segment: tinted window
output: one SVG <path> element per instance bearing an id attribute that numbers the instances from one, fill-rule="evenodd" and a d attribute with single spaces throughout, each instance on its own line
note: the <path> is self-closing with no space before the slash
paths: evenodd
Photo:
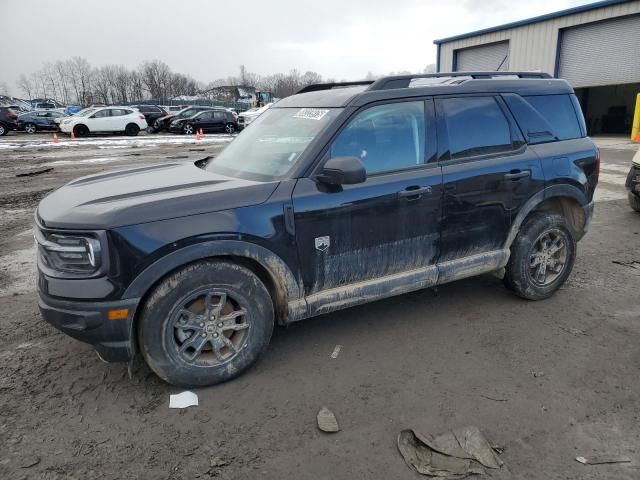
<path id="1" fill-rule="evenodd" d="M 217 111 L 215 112 L 214 113 L 214 117 L 217 121 L 218 120 L 224 119 L 224 112 Z"/>
<path id="2" fill-rule="evenodd" d="M 109 110 L 107 109 L 103 110 L 102 110 L 95 113 L 94 116 L 96 118 L 102 118 L 110 116 Z"/>
<path id="3" fill-rule="evenodd" d="M 531 96 L 525 97 L 526 101 L 541 114 L 541 115 L 551 126 L 554 135 L 560 140 L 579 138 L 582 136 L 578 119 L 573 104 L 569 95 L 564 94 L 562 95 L 553 95 Z"/>
<path id="4" fill-rule="evenodd" d="M 508 122 L 501 109 L 493 97 L 468 97 L 464 98 L 450 98 L 441 100 L 448 133 L 450 154 L 452 159 L 508 151 L 512 149 L 511 136 Z"/>
<path id="5" fill-rule="evenodd" d="M 197 119 L 202 120 L 211 120 L 213 117 L 212 112 L 205 112 L 196 116 Z"/>
<path id="6" fill-rule="evenodd" d="M 339 135 L 332 144 L 330 152 L 331 157 L 348 156 L 356 156 L 362 160 L 368 173 L 372 173 L 402 169 L 413 167 L 424 163 L 425 140 L 424 111 L 424 102 L 418 101 L 376 106 L 359 113 Z"/>

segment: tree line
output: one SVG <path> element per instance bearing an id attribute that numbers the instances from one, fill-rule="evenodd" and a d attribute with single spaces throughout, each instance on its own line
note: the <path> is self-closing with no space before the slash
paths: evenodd
<path id="1" fill-rule="evenodd" d="M 85 58 L 75 56 L 69 59 L 46 63 L 38 70 L 30 75 L 21 74 L 17 82 L 18 89 L 27 99 L 40 98 L 53 98 L 64 104 L 74 104 L 87 105 L 94 103 L 119 104 L 150 99 L 162 99 L 167 100 L 180 96 L 196 96 L 205 95 L 221 86 L 242 86 L 253 87 L 261 91 L 270 91 L 277 98 L 284 98 L 311 84 L 337 81 L 332 78 L 324 78 L 317 72 L 309 71 L 302 73 L 295 69 L 287 73 L 278 73 L 270 75 L 261 75 L 248 71 L 244 65 L 240 66 L 238 75 L 219 79 L 206 83 L 200 82 L 188 75 L 172 71 L 167 64 L 159 60 L 144 61 L 137 69 L 130 69 L 121 65 L 105 65 L 101 67 L 93 67 Z M 369 72 L 364 79 L 373 79 L 377 77 Z M 433 65 L 427 65 L 425 72 L 433 70 Z"/>

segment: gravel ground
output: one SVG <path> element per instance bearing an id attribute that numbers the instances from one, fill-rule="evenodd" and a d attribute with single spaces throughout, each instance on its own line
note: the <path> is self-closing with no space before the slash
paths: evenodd
<path id="1" fill-rule="evenodd" d="M 601 180 L 593 225 L 578 249 L 578 258 L 571 279 L 551 300 L 530 303 L 512 296 L 495 277 L 485 276 L 442 286 L 436 295 L 428 290 L 385 300 L 277 329 L 268 352 L 255 367 L 238 379 L 216 387 L 196 390 L 201 405 L 184 410 L 168 410 L 169 395 L 180 391 L 162 382 L 139 360 L 130 365 L 101 363 L 90 347 L 61 334 L 42 321 L 37 308 L 30 223 L 34 207 L 43 195 L 75 177 L 119 166 L 215 155 L 230 139 L 224 136 L 208 136 L 200 143 L 188 137 L 141 137 L 133 141 L 110 137 L 51 145 L 49 134 L 33 138 L 13 134 L 0 140 L 0 423 L 0 479 L 190 479 L 194 478 L 399 479 L 419 478 L 402 461 L 395 444 L 397 433 L 405 427 L 432 434 L 465 425 L 477 425 L 493 443 L 504 447 L 504 467 L 490 476 L 501 479 L 640 479 L 640 386 L 637 380 L 640 367 L 640 308 L 637 294 L 640 283 L 640 216 L 628 208 L 623 185 L 633 151 L 624 141 L 603 143 Z M 318 431 L 314 419 L 322 405 L 333 410 L 342 430 L 330 435 Z M 574 457 L 598 454 L 629 456 L 631 464 L 583 466 Z M 33 176 L 15 175 L 53 167 L 51 171 Z M 336 359 L 330 356 L 341 345 Z"/>

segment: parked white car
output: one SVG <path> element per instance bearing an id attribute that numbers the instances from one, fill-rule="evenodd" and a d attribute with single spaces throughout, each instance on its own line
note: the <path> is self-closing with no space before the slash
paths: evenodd
<path id="1" fill-rule="evenodd" d="M 274 103 L 271 103 L 259 108 L 253 108 L 244 112 L 240 113 L 238 116 L 238 121 L 239 129 L 241 130 L 245 128 L 254 120 L 270 107 Z"/>
<path id="2" fill-rule="evenodd" d="M 64 133 L 69 133 L 73 132 L 76 137 L 83 137 L 93 133 L 123 133 L 129 136 L 136 136 L 140 130 L 147 129 L 147 123 L 144 116 L 138 110 L 128 107 L 98 107 L 96 108 L 88 108 L 70 117 L 63 119 L 60 123 L 60 131 Z"/>

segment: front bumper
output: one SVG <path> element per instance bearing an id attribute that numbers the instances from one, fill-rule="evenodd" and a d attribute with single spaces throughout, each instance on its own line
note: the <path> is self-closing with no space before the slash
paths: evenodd
<path id="1" fill-rule="evenodd" d="M 640 198 L 640 166 L 634 164 L 631 168 L 626 179 L 625 186 L 628 192 Z"/>
<path id="2" fill-rule="evenodd" d="M 140 299 L 130 299 L 107 302 L 97 302 L 71 301 L 55 299 L 39 291 L 39 308 L 44 319 L 60 331 L 80 341 L 91 344 L 102 359 L 109 362 L 127 361 L 133 358 L 136 350 L 133 332 L 133 321 Z M 127 317 L 122 319 L 110 320 L 107 315 L 110 310 L 127 308 L 129 312 Z"/>

